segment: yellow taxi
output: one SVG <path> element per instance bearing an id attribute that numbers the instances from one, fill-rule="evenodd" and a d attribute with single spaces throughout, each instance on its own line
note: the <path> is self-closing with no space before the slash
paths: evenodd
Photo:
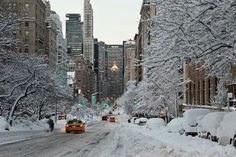
<path id="1" fill-rule="evenodd" d="M 78 132 L 82 133 L 85 132 L 85 125 L 82 121 L 77 119 L 72 119 L 74 120 L 70 120 L 66 123 L 65 128 L 65 132 L 67 133 L 74 132 Z"/>
<path id="2" fill-rule="evenodd" d="M 116 120 L 114 116 L 109 116 L 109 120 L 108 118 L 109 122 L 116 122 Z"/>

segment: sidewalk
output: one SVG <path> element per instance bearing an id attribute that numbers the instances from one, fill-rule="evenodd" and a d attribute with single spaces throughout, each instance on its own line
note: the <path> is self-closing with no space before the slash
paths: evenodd
<path id="1" fill-rule="evenodd" d="M 31 139 L 43 137 L 52 135 L 54 133 L 52 132 L 48 132 L 48 126 L 46 123 L 46 125 L 39 127 L 40 126 L 31 125 L 28 127 L 23 127 L 15 126 L 9 130 L 12 130 L 10 131 L 5 131 L 1 132 L 0 130 L 0 146 L 8 144 L 22 141 Z M 58 121 L 58 122 L 55 126 L 55 130 L 56 132 L 65 125 L 65 121 Z"/>
<path id="2" fill-rule="evenodd" d="M 3 145 L 4 145 L 8 144 L 22 141 L 31 139 L 36 138 L 47 136 L 51 136 L 49 135 L 53 134 L 45 131 L 8 131 L 4 132 L 0 132 L 0 146 Z"/>

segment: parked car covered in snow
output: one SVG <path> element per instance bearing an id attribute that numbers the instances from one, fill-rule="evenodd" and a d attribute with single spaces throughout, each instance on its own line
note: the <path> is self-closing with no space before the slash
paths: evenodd
<path id="1" fill-rule="evenodd" d="M 217 130 L 220 125 L 220 123 L 222 120 L 226 112 L 211 112 L 213 113 L 209 113 L 201 119 L 198 123 L 197 129 L 198 131 L 198 135 L 201 137 L 206 138 L 212 141 L 217 141 Z"/>
<path id="2" fill-rule="evenodd" d="M 152 118 L 148 119 L 146 124 L 146 128 L 151 130 L 155 130 L 165 126 L 165 123 L 163 119 L 161 118 Z"/>
<path id="3" fill-rule="evenodd" d="M 185 111 L 183 115 L 184 120 L 183 125 L 183 129 L 180 130 L 180 134 L 182 132 L 186 134 L 184 135 L 190 135 L 194 136 L 198 134 L 197 128 L 198 122 L 202 117 L 211 112 L 209 109 L 191 109 L 186 111 Z"/>
<path id="4" fill-rule="evenodd" d="M 131 117 L 128 119 L 128 123 L 133 123 L 134 124 L 136 119 L 138 118 L 136 117 Z"/>
<path id="5" fill-rule="evenodd" d="M 184 119 L 179 117 L 177 118 L 175 118 L 170 121 L 167 125 L 167 131 L 170 133 L 178 133 L 180 129 L 181 130 L 183 127 Z"/>
<path id="6" fill-rule="evenodd" d="M 229 112 L 228 114 L 227 112 L 220 123 L 220 126 L 218 127 L 217 132 L 218 143 L 223 144 L 221 145 L 233 144 L 235 143 L 235 139 L 236 123 L 236 112 Z"/>
<path id="7" fill-rule="evenodd" d="M 134 123 L 138 125 L 145 125 L 147 121 L 147 118 L 138 118 L 136 119 L 135 119 Z"/>

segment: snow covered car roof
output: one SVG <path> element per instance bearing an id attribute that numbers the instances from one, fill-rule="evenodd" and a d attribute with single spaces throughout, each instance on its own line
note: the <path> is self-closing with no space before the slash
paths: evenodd
<path id="1" fill-rule="evenodd" d="M 186 111 L 185 111 L 183 115 L 184 117 L 185 122 L 189 123 L 187 124 L 192 124 L 197 122 L 201 118 L 212 111 L 208 110 L 210 109 L 191 109 Z"/>

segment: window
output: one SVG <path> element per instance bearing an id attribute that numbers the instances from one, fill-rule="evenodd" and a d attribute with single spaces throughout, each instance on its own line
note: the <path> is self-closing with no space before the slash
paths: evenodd
<path id="1" fill-rule="evenodd" d="M 25 5 L 26 10 L 27 9 L 29 8 L 29 4 L 27 2 Z"/>
<path id="2" fill-rule="evenodd" d="M 25 53 L 29 53 L 29 52 L 28 48 L 25 48 Z"/>
<path id="3" fill-rule="evenodd" d="M 29 31 L 25 31 L 25 37 L 28 37 L 29 35 Z"/>
<path id="4" fill-rule="evenodd" d="M 7 4 L 9 5 L 9 9 L 11 9 L 12 8 L 12 4 L 11 3 Z"/>
<path id="5" fill-rule="evenodd" d="M 29 27 L 29 22 L 25 22 L 25 27 Z"/>
<path id="6" fill-rule="evenodd" d="M 23 43 L 28 44 L 29 43 L 29 39 L 25 39 L 25 42 Z"/>

